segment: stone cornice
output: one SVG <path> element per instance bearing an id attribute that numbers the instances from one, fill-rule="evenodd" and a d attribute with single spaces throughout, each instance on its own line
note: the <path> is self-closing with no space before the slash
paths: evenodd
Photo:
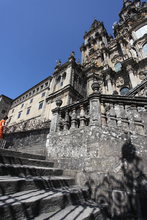
<path id="1" fill-rule="evenodd" d="M 72 65 L 71 66 L 72 68 L 80 66 L 74 61 L 67 61 L 67 62 L 58 67 L 58 69 L 53 73 L 53 77 L 54 76 L 61 72 L 66 70 L 68 66 Z"/>
<path id="2" fill-rule="evenodd" d="M 54 77 L 50 76 L 46 78 L 34 86 L 32 87 L 28 90 L 23 93 L 19 96 L 12 101 L 15 101 L 21 97 L 28 93 L 34 89 L 39 86 L 46 81 L 53 78 Z M 22 102 L 30 98 L 29 96 L 27 99 L 23 100 L 22 101 Z M 36 95 L 35 93 L 34 95 L 30 96 L 32 97 Z M 47 88 L 43 89 L 42 91 L 46 89 Z M 40 93 L 40 92 L 41 91 L 37 92 Z M 19 102 L 19 104 L 20 104 L 20 103 Z"/>
<path id="3" fill-rule="evenodd" d="M 89 97 L 85 99 L 81 99 L 81 100 L 77 102 L 60 108 L 61 112 L 63 111 L 67 111 L 72 109 L 75 108 L 79 107 L 81 105 L 88 105 L 91 98 L 99 98 L 101 103 L 105 102 L 105 103 L 122 104 L 128 105 L 131 106 L 147 106 L 147 101 L 146 97 L 129 97 L 117 95 L 118 96 L 111 95 L 107 95 L 96 93 L 94 93 L 89 96 Z"/>
<path id="4" fill-rule="evenodd" d="M 111 102 L 116 104 L 119 103 L 124 103 L 130 105 L 139 105 L 144 106 L 142 105 L 147 105 L 147 98 L 145 97 L 129 97 L 117 95 L 118 96 L 110 95 L 101 95 L 100 98 L 101 102 L 109 102 L 107 103 Z"/>
<path id="5" fill-rule="evenodd" d="M 81 100 L 74 103 L 60 108 L 61 111 L 63 111 L 71 109 L 76 108 L 81 105 L 87 105 L 88 103 L 88 98 L 84 99 L 81 99 Z"/>
<path id="6" fill-rule="evenodd" d="M 0 96 L 1 97 L 11 102 L 13 102 L 13 99 L 10 98 L 2 94 Z"/>
<path id="7" fill-rule="evenodd" d="M 53 75 L 57 75 L 59 72 L 63 71 L 70 65 L 72 64 L 68 61 L 67 62 L 58 67 L 58 69 L 54 71 Z"/>
<path id="8" fill-rule="evenodd" d="M 91 66 L 86 68 L 83 68 L 83 73 L 92 72 L 99 71 L 103 69 L 103 67 L 102 66 L 98 67 L 94 65 Z"/>
<path id="9" fill-rule="evenodd" d="M 69 84 L 70 85 L 65 86 L 64 88 L 57 91 L 49 95 L 46 99 L 47 103 L 50 99 L 56 98 L 55 97 L 63 94 L 68 91 L 71 92 L 72 90 L 73 93 L 81 98 L 83 98 L 83 96 L 77 91 Z"/>

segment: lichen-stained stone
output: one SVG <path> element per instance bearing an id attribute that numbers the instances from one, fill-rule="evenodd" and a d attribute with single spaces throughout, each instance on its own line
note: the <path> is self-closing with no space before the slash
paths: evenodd
<path id="1" fill-rule="evenodd" d="M 119 205 L 125 210 L 128 203 L 129 210 L 134 201 L 137 190 L 139 190 L 139 195 L 142 199 L 142 193 L 147 186 L 147 180 L 146 176 L 147 172 L 147 137 L 143 135 L 139 135 L 135 133 L 130 133 L 124 132 L 118 128 L 117 129 L 113 128 L 94 126 L 90 126 L 76 129 L 48 134 L 47 138 L 46 147 L 48 158 L 58 161 L 58 167 L 64 169 L 64 172 L 69 174 L 75 177 L 78 184 L 88 186 L 91 194 L 91 198 L 104 205 L 110 207 L 108 212 L 114 213 L 115 208 Z M 131 196 L 131 202 L 129 201 Z"/>

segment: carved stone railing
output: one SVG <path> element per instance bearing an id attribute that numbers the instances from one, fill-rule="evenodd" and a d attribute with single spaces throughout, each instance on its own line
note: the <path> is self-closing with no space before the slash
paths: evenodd
<path id="1" fill-rule="evenodd" d="M 88 99 L 66 106 L 61 108 L 57 108 L 53 110 L 53 114 L 57 116 L 58 115 L 58 119 L 57 125 L 55 129 L 57 131 L 68 130 L 73 128 L 77 128 L 90 125 L 89 124 L 89 103 Z M 52 121 L 54 122 L 51 125 L 51 127 L 55 125 L 56 120 L 55 117 Z M 57 112 L 58 114 L 56 114 Z"/>
<path id="2" fill-rule="evenodd" d="M 86 126 L 103 126 L 112 127 L 120 130 L 139 134 L 143 135 L 147 135 L 147 99 L 144 97 L 130 97 L 122 96 L 102 95 L 95 91 L 88 99 L 60 108 L 60 106 L 53 110 L 53 118 L 51 122 L 51 132 L 57 131 L 61 131 L 65 130 L 74 129 Z"/>
<path id="3" fill-rule="evenodd" d="M 137 133 L 143 135 L 147 134 L 147 99 L 145 98 L 138 97 L 130 98 L 132 97 L 119 96 L 101 95 L 101 122 L 102 126 L 114 127 L 120 129 L 124 131 L 129 131 L 133 133 Z"/>
<path id="4" fill-rule="evenodd" d="M 89 107 L 88 100 L 83 100 L 85 101 L 75 103 L 75 104 L 70 105 L 65 108 L 61 108 L 60 120 L 59 129 L 60 130 L 66 130 L 74 128 L 80 128 L 78 127 L 88 126 L 89 124 Z"/>
<path id="5" fill-rule="evenodd" d="M 5 129 L 5 133 L 9 133 L 20 132 L 34 130 L 48 128 L 49 130 L 50 126 L 50 120 L 44 120 L 46 119 L 42 120 L 37 118 L 33 118 L 26 121 L 23 121 L 19 123 L 11 125 L 12 126 L 6 126 Z"/>

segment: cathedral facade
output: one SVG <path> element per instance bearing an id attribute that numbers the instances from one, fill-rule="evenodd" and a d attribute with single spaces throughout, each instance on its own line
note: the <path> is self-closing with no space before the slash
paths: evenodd
<path id="1" fill-rule="evenodd" d="M 136 0 L 124 0 L 122 9 L 119 14 L 119 21 L 113 25 L 114 33 L 114 37 L 109 35 L 102 22 L 94 20 L 89 30 L 84 35 L 84 42 L 80 48 L 82 56 L 82 63 L 76 62 L 74 51 L 72 52 L 66 63 L 57 62 L 54 73 L 12 101 L 10 109 L 8 113 L 8 118 L 7 127 L 10 128 L 10 131 L 14 131 L 15 126 L 18 130 L 29 129 L 33 129 L 41 126 L 43 127 L 48 126 L 52 118 L 52 110 L 56 108 L 56 100 L 62 100 L 62 107 L 76 103 L 89 97 L 93 93 L 92 86 L 93 82 L 97 82 L 99 85 L 99 91 L 101 94 L 122 97 L 122 96 L 129 97 L 147 97 L 147 3 Z"/>

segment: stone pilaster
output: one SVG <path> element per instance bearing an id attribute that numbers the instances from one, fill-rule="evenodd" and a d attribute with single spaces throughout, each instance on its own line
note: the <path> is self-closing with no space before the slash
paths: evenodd
<path id="1" fill-rule="evenodd" d="M 57 107 L 56 108 L 52 110 L 53 116 L 51 121 L 50 132 L 56 132 L 58 128 L 60 116 L 60 107 L 62 104 L 62 100 L 57 100 L 56 103 Z"/>
<path id="2" fill-rule="evenodd" d="M 101 125 L 101 110 L 100 95 L 99 89 L 100 87 L 98 82 L 96 81 L 94 81 L 92 85 L 93 93 L 93 94 L 89 96 L 90 102 L 90 125 Z"/>

